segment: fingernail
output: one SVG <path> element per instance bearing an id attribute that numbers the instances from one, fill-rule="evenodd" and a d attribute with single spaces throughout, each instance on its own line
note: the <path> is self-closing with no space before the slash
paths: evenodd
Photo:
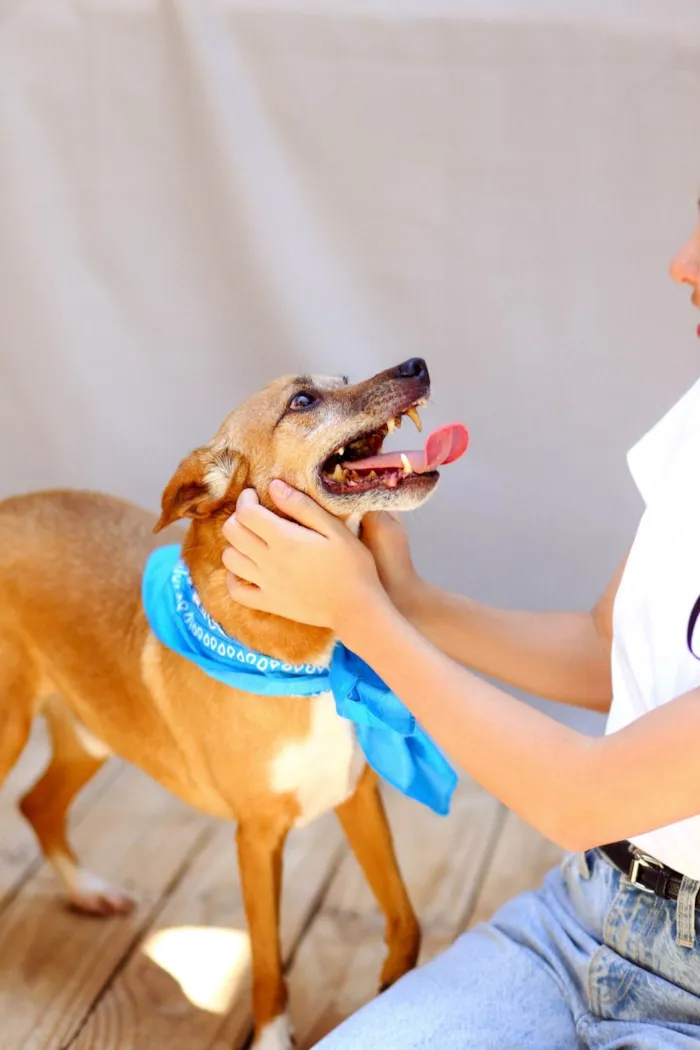
<path id="1" fill-rule="evenodd" d="M 270 489 L 276 495 L 281 498 L 286 498 L 291 494 L 292 488 L 285 482 L 279 479 L 276 479 L 271 482 Z"/>

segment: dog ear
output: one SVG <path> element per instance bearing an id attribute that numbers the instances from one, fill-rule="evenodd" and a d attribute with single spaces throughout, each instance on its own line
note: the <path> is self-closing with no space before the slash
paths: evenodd
<path id="1" fill-rule="evenodd" d="M 154 533 L 185 517 L 204 519 L 229 508 L 233 511 L 236 501 L 248 478 L 249 465 L 245 456 L 234 449 L 226 447 L 217 449 L 205 446 L 194 451 L 183 460 L 163 492 L 161 516 L 154 529 Z"/>

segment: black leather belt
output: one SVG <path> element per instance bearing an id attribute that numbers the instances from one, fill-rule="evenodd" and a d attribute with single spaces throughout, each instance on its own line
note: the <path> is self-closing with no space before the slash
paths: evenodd
<path id="1" fill-rule="evenodd" d="M 599 847 L 600 852 L 610 860 L 614 866 L 624 874 L 632 884 L 641 889 L 655 894 L 667 900 L 677 900 L 683 876 L 656 859 L 644 853 L 625 840 Z M 696 911 L 700 906 L 700 895 L 696 900 Z"/>

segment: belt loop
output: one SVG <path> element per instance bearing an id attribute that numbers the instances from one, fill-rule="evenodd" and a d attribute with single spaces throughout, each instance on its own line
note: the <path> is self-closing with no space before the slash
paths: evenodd
<path id="1" fill-rule="evenodd" d="M 696 898 L 700 889 L 700 882 L 683 875 L 677 901 L 676 912 L 676 944 L 683 947 L 694 948 L 695 944 L 695 906 Z"/>
<path id="2" fill-rule="evenodd" d="M 589 880 L 591 876 L 590 857 L 590 851 L 583 851 L 578 856 L 578 871 L 581 878 L 585 880 Z"/>

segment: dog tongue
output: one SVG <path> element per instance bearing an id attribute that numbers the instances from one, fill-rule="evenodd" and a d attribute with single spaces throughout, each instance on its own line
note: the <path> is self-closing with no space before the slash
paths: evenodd
<path id="1" fill-rule="evenodd" d="M 361 470 L 403 468 L 402 454 L 408 459 L 414 472 L 419 473 L 431 472 L 443 465 L 453 462 L 461 457 L 467 449 L 469 437 L 466 427 L 461 423 L 442 425 L 430 433 L 427 439 L 423 450 L 389 452 L 358 460 L 345 462 L 342 466 L 355 470 Z"/>

